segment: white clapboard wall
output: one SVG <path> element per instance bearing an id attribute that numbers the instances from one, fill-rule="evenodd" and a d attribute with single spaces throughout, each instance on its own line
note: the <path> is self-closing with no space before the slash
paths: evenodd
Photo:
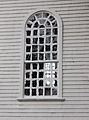
<path id="1" fill-rule="evenodd" d="M 0 120 L 89 120 L 89 0 L 0 0 Z M 26 16 L 33 10 L 38 8 L 39 10 L 40 6 L 42 8 L 52 9 L 57 12 L 60 16 L 62 20 L 63 28 L 62 32 L 63 34 L 62 40 L 63 44 L 63 79 L 63 98 L 65 98 L 65 101 L 61 102 L 62 101 L 29 101 L 25 102 L 19 101 L 16 99 L 20 96 L 21 76 L 21 60 L 22 50 L 21 52 L 22 45 L 23 35 L 22 37 L 23 32 L 22 30 L 23 26 L 23 22 Z"/>

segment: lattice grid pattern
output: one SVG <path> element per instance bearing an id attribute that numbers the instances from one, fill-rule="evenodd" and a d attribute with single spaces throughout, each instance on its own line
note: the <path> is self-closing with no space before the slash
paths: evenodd
<path id="1" fill-rule="evenodd" d="M 39 11 L 41 12 L 38 12 L 29 17 L 29 18 L 27 21 L 26 26 L 25 50 L 25 70 L 24 91 L 24 95 L 28 97 L 31 96 L 57 96 L 58 94 L 59 81 L 58 80 L 58 69 L 59 65 L 58 56 L 58 27 L 56 18 L 49 12 L 43 11 Z"/>

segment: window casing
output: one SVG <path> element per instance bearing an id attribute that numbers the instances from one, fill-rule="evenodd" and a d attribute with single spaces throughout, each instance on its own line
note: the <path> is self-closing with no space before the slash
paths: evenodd
<path id="1" fill-rule="evenodd" d="M 62 28 L 61 30 L 62 26 L 61 19 L 53 13 L 46 10 L 41 10 L 36 12 L 35 12 L 31 15 L 30 15 L 26 21 L 25 26 L 25 31 L 24 36 L 25 34 L 25 38 L 24 57 L 23 55 L 24 61 L 24 65 L 23 67 L 24 69 L 23 74 L 24 72 L 23 83 L 23 88 L 22 86 L 23 91 L 22 96 L 23 98 L 34 99 L 47 99 L 52 98 L 50 99 L 62 98 Z"/>

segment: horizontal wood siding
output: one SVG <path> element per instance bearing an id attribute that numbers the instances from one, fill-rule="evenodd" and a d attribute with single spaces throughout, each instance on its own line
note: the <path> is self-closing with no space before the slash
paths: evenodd
<path id="1" fill-rule="evenodd" d="M 34 119 L 41 120 L 76 120 L 89 120 L 89 0 L 0 0 L 0 120 L 8 120 L 6 119 L 15 120 L 36 120 Z M 62 102 L 60 101 L 28 101 L 20 102 L 16 100 L 20 95 L 20 84 L 22 79 L 21 78 L 21 56 L 23 51 L 21 51 L 22 46 L 23 34 L 22 27 L 23 29 L 23 22 L 26 16 L 33 10 L 37 8 L 43 8 L 47 8 L 55 10 L 58 13 L 62 19 L 63 25 L 63 40 L 62 38 L 63 46 L 63 96 L 66 100 Z"/>

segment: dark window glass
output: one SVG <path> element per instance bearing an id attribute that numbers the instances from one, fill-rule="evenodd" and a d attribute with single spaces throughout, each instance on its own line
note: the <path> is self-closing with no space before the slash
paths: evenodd
<path id="1" fill-rule="evenodd" d="M 57 28 L 54 28 L 53 30 L 53 34 L 56 35 L 57 35 Z"/>
<path id="2" fill-rule="evenodd" d="M 57 90 L 58 89 L 54 88 L 52 90 L 52 95 L 57 95 Z"/>
<path id="3" fill-rule="evenodd" d="M 31 35 L 31 31 L 27 31 L 27 36 L 30 36 Z"/>
<path id="4" fill-rule="evenodd" d="M 32 45 L 32 52 L 37 52 L 38 50 L 38 46 L 36 45 Z"/>
<path id="5" fill-rule="evenodd" d="M 43 60 L 44 58 L 44 54 L 40 53 L 39 56 L 39 60 Z"/>
<path id="6" fill-rule="evenodd" d="M 30 68 L 30 63 L 26 63 L 26 70 L 29 70 Z"/>
<path id="7" fill-rule="evenodd" d="M 37 44 L 38 42 L 38 38 L 33 38 L 33 44 Z"/>
<path id="8" fill-rule="evenodd" d="M 25 87 L 30 87 L 30 81 L 27 81 L 26 79 Z"/>
<path id="9" fill-rule="evenodd" d="M 39 82 L 39 86 L 41 86 L 42 88 L 43 84 L 43 80 L 40 80 Z"/>
<path id="10" fill-rule="evenodd" d="M 33 69 L 37 69 L 37 63 L 33 63 L 33 65 L 32 63 Z"/>
<path id="11" fill-rule="evenodd" d="M 29 54 L 26 55 L 26 60 L 31 60 L 31 55 Z"/>
<path id="12" fill-rule="evenodd" d="M 44 69 L 44 63 L 39 63 L 39 70 L 42 69 Z"/>
<path id="13" fill-rule="evenodd" d="M 26 38 L 26 44 L 31 44 L 31 42 L 30 38 Z"/>
<path id="14" fill-rule="evenodd" d="M 37 81 L 35 80 L 33 81 L 32 82 L 32 87 L 36 87 L 37 85 Z"/>
<path id="15" fill-rule="evenodd" d="M 50 43 L 51 41 L 51 37 L 46 37 L 46 43 Z"/>
<path id="16" fill-rule="evenodd" d="M 30 72 L 26 72 L 26 78 L 30 78 Z"/>
<path id="17" fill-rule="evenodd" d="M 57 37 L 53 37 L 53 43 L 57 43 Z"/>
<path id="18" fill-rule="evenodd" d="M 40 44 L 44 44 L 44 38 L 39 38 L 39 42 Z"/>
<path id="19" fill-rule="evenodd" d="M 39 30 L 34 30 L 33 32 L 33 36 L 36 35 L 37 35 L 38 31 Z"/>
<path id="20" fill-rule="evenodd" d="M 27 27 L 30 28 L 31 28 L 32 24 L 31 23 L 27 23 Z"/>
<path id="21" fill-rule="evenodd" d="M 55 21 L 52 23 L 53 27 L 57 27 L 57 22 Z"/>
<path id="22" fill-rule="evenodd" d="M 37 60 L 38 53 L 37 55 L 37 53 L 33 53 L 35 54 L 32 54 L 32 60 Z"/>
<path id="23" fill-rule="evenodd" d="M 47 96 L 51 95 L 51 89 L 49 88 L 45 88 L 45 95 Z"/>
<path id="24" fill-rule="evenodd" d="M 51 29 L 46 29 L 46 35 L 51 35 Z"/>
<path id="25" fill-rule="evenodd" d="M 43 72 L 39 72 L 39 78 L 43 78 Z"/>
<path id="26" fill-rule="evenodd" d="M 53 49 L 51 50 L 56 51 L 57 51 L 57 45 L 53 45 Z"/>
<path id="27" fill-rule="evenodd" d="M 46 45 L 46 51 L 50 51 L 50 45 Z"/>
<path id="28" fill-rule="evenodd" d="M 39 95 L 43 95 L 43 89 L 40 88 L 39 91 Z"/>
<path id="29" fill-rule="evenodd" d="M 32 78 L 37 78 L 37 72 L 32 72 Z"/>
<path id="30" fill-rule="evenodd" d="M 24 93 L 25 91 L 25 95 L 29 96 L 30 94 L 30 89 L 25 89 Z"/>
<path id="31" fill-rule="evenodd" d="M 45 59 L 48 60 L 50 60 L 50 53 L 46 53 L 45 55 Z"/>
<path id="32" fill-rule="evenodd" d="M 32 89 L 32 96 L 36 96 L 36 89 Z"/>
<path id="33" fill-rule="evenodd" d="M 30 52 L 31 50 L 31 46 L 27 46 L 26 48 L 26 52 Z"/>
<path id="34" fill-rule="evenodd" d="M 40 45 L 39 48 L 39 52 L 44 52 L 44 45 Z"/>
<path id="35" fill-rule="evenodd" d="M 56 19 L 52 16 L 49 17 L 50 21 L 52 21 Z"/>
<path id="36" fill-rule="evenodd" d="M 39 26 L 38 22 L 37 21 L 34 25 L 35 28 L 38 28 Z"/>
<path id="37" fill-rule="evenodd" d="M 57 53 L 53 53 L 52 56 L 54 60 L 57 59 Z"/>

